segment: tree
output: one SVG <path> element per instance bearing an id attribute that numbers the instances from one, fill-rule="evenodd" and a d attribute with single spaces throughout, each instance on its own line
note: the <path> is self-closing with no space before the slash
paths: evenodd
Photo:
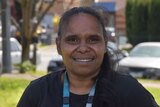
<path id="1" fill-rule="evenodd" d="M 151 41 L 160 41 L 160 25 L 159 27 L 160 23 L 160 13 L 159 15 L 160 7 L 160 0 L 152 0 L 149 5 L 148 12 L 148 18 L 149 16 L 148 21 L 148 40 Z"/>
<path id="2" fill-rule="evenodd" d="M 21 33 L 22 39 L 22 63 L 27 60 L 29 60 L 29 55 L 31 40 L 32 35 L 31 28 L 31 20 L 30 20 L 32 15 L 31 14 L 33 6 L 32 3 L 33 5 L 33 1 L 31 0 L 21 0 L 22 12 L 22 20 L 23 18 L 22 29 Z"/>
<path id="3" fill-rule="evenodd" d="M 142 0 L 137 1 L 139 0 L 136 1 L 134 6 L 135 6 L 133 10 L 131 11 L 133 12 L 132 19 L 132 23 L 131 21 L 132 25 L 132 35 L 134 38 L 134 42 L 131 44 L 135 45 L 141 42 L 143 42 L 147 41 L 147 31 L 148 33 L 147 28 L 148 19 L 147 8 L 148 10 L 146 3 Z"/>
<path id="4" fill-rule="evenodd" d="M 30 60 L 29 59 L 30 46 L 32 38 L 36 33 L 35 33 L 38 26 L 42 20 L 45 15 L 49 10 L 55 3 L 55 2 L 59 3 L 63 3 L 63 0 L 48 0 L 49 2 L 50 3 L 45 3 L 46 1 L 47 0 L 14 0 L 18 3 L 16 4 L 20 4 L 19 6 L 18 10 L 20 11 L 20 9 L 19 8 L 21 8 L 22 14 L 22 19 L 20 23 L 16 22 L 18 21 L 13 18 L 13 17 L 11 18 L 13 23 L 17 26 L 18 30 L 21 32 L 21 36 L 22 42 L 21 41 L 22 47 L 22 64 L 26 61 Z M 74 0 L 70 0 L 69 5 L 66 7 L 68 8 L 72 5 Z M 44 5 L 45 4 L 45 9 L 44 7 L 43 9 Z M 36 18 L 36 22 L 34 22 L 35 20 Z M 36 52 L 35 49 L 34 52 Z M 35 59 L 36 59 L 37 58 L 32 58 Z M 36 57 L 35 54 L 34 56 Z M 33 61 L 36 62 L 35 60 Z"/>
<path id="5" fill-rule="evenodd" d="M 132 11 L 133 7 L 132 3 L 133 5 L 133 0 L 127 0 L 126 7 L 125 11 L 126 10 L 125 12 L 126 16 L 125 14 L 126 18 L 125 16 L 126 20 L 126 27 L 127 25 L 126 30 L 126 34 L 128 38 L 129 42 L 133 43 L 131 42 L 133 42 L 132 39 L 133 41 L 132 32 L 132 22 L 131 24 L 132 20 Z"/>
<path id="6" fill-rule="evenodd" d="M 21 40 L 22 48 L 22 63 L 24 63 L 24 62 L 29 60 L 30 58 L 29 59 L 30 46 L 32 38 L 33 34 L 34 35 L 37 28 L 43 18 L 47 12 L 53 5 L 56 0 L 52 0 L 44 10 L 42 10 L 42 6 L 45 1 L 43 0 L 20 0 L 17 2 L 19 2 L 21 7 L 22 13 L 22 21 L 20 25 L 12 16 L 12 23 L 13 21 L 15 25 L 16 25 L 18 29 L 21 33 L 21 38 L 22 42 Z M 33 19 L 35 19 L 38 21 L 35 23 L 33 23 Z M 39 7 L 38 6 L 37 8 L 38 3 L 40 4 Z M 36 9 L 38 8 L 38 10 Z M 35 57 L 34 59 L 36 59 Z M 37 13 L 39 14 L 36 14 Z M 21 73 L 21 70 L 20 71 Z"/>
<path id="7" fill-rule="evenodd" d="M 127 1 L 126 12 L 126 33 L 128 37 L 129 41 L 132 45 L 135 45 L 141 42 L 149 41 L 148 40 L 148 6 L 149 2 L 148 1 L 150 0 L 129 0 Z"/>

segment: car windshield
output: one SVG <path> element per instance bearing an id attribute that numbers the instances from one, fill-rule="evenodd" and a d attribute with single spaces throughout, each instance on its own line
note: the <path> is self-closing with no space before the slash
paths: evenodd
<path id="1" fill-rule="evenodd" d="M 133 57 L 160 57 L 160 47 L 156 46 L 138 46 L 140 47 L 136 47 L 130 52 L 130 56 Z"/>

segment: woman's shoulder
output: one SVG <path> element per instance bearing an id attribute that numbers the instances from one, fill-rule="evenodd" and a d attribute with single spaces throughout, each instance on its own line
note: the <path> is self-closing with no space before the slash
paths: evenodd
<path id="1" fill-rule="evenodd" d="M 133 76 L 126 75 L 115 73 L 115 77 L 113 83 L 112 81 L 113 91 L 114 89 L 117 95 L 118 95 L 122 102 L 126 104 L 131 107 L 131 104 L 136 106 L 137 107 L 141 107 L 136 105 L 141 105 L 147 107 L 155 107 L 157 106 L 153 106 L 155 102 L 153 97 L 150 92 L 145 89 L 142 84 L 137 81 L 138 80 L 132 77 Z"/>
<path id="2" fill-rule="evenodd" d="M 132 76 L 124 74 L 122 74 L 115 72 L 114 75 L 115 73 L 114 78 L 115 81 L 113 82 L 116 82 L 124 84 L 128 84 L 132 83 L 133 86 L 133 82 L 135 84 L 137 84 L 138 80 L 137 82 L 137 79 L 132 77 Z"/>
<path id="3" fill-rule="evenodd" d="M 51 84 L 53 84 L 54 87 L 54 84 L 60 83 L 60 77 L 63 72 L 64 71 L 57 71 L 59 72 L 50 73 L 43 76 L 32 81 L 31 82 L 29 85 L 30 87 L 35 88 L 46 87 L 50 85 Z"/>
<path id="4" fill-rule="evenodd" d="M 115 76 L 113 82 L 113 87 L 115 85 L 116 88 L 123 91 L 127 92 L 127 91 L 131 92 L 129 91 L 137 91 L 144 90 L 144 88 L 142 84 L 138 82 L 138 80 L 129 75 L 119 74 L 120 73 L 115 73 Z"/>
<path id="5" fill-rule="evenodd" d="M 60 72 L 52 73 L 48 74 L 37 79 L 32 81 L 31 82 L 27 87 L 24 92 L 23 95 L 23 97 L 21 99 L 18 107 L 25 104 L 31 107 L 31 105 L 33 105 L 32 107 L 36 107 L 40 106 L 38 104 L 42 105 L 40 104 L 44 103 L 41 101 L 50 101 L 49 98 L 53 98 L 55 101 L 54 97 L 55 98 L 54 96 L 60 96 L 61 94 L 60 90 L 62 89 L 61 78 L 61 73 L 62 75 L 63 71 L 58 71 Z M 51 103 L 46 103 L 49 104 Z M 49 96 L 51 97 L 48 97 Z"/>

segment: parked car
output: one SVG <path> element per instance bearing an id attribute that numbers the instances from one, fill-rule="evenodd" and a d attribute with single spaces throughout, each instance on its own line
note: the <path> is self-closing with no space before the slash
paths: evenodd
<path id="1" fill-rule="evenodd" d="M 109 41 L 108 44 L 107 48 L 108 48 L 112 61 L 116 63 L 118 62 L 123 58 L 127 56 L 127 53 L 125 53 L 126 51 L 119 50 L 116 43 L 112 42 Z"/>
<path id="2" fill-rule="evenodd" d="M 21 61 L 21 50 L 19 42 L 15 39 L 13 38 L 10 39 L 11 49 L 11 63 L 14 64 L 19 64 Z M 2 64 L 2 51 L 3 53 L 2 48 L 2 38 L 0 38 L 0 57 L 1 61 L 0 59 L 0 64 Z"/>
<path id="3" fill-rule="evenodd" d="M 113 42 L 108 42 L 108 46 L 107 47 L 110 53 L 111 59 L 113 63 L 113 68 L 114 66 L 116 70 L 116 66 L 119 61 L 126 56 L 125 55 L 125 54 L 117 48 L 117 45 Z M 60 55 L 56 52 L 55 53 L 53 56 L 53 57 L 49 62 L 47 69 L 48 72 L 54 72 L 59 71 L 59 70 L 64 68 L 62 56 Z"/>
<path id="4" fill-rule="evenodd" d="M 156 78 L 160 77 L 160 42 L 145 42 L 137 45 L 132 49 L 128 57 L 127 57 L 123 59 L 119 62 L 118 71 L 118 72 L 122 73 L 129 74 L 134 77 L 136 78 L 143 77 L 152 78 Z"/>
<path id="5" fill-rule="evenodd" d="M 53 57 L 49 62 L 47 67 L 47 71 L 48 73 L 53 72 L 59 71 L 59 70 L 64 68 L 63 59 L 61 55 L 59 55 L 56 51 L 54 55 L 53 56 Z"/>
<path id="6" fill-rule="evenodd" d="M 21 54 L 22 50 L 21 47 L 22 49 L 21 45 L 17 40 L 17 39 L 11 37 L 10 39 L 11 49 L 11 64 L 14 65 L 22 63 L 21 62 Z M 0 66 L 2 63 L 2 51 L 3 53 L 2 48 L 2 39 L 0 36 Z M 40 54 L 41 53 L 37 52 L 37 64 L 39 64 L 41 60 L 40 58 Z M 32 59 L 33 55 L 33 54 L 32 50 L 29 54 L 30 59 Z"/>

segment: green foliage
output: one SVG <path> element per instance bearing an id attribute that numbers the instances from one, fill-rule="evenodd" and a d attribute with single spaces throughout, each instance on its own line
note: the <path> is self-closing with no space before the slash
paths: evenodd
<path id="1" fill-rule="evenodd" d="M 128 36 L 129 41 L 132 43 L 132 36 L 129 35 L 132 34 L 132 23 L 131 25 L 132 19 L 132 13 L 133 5 L 132 4 L 133 0 L 128 0 L 127 3 L 125 11 L 126 10 L 125 12 L 126 16 L 126 24 L 127 28 L 126 29 L 126 33 Z"/>
<path id="2" fill-rule="evenodd" d="M 148 17 L 149 15 L 148 24 L 148 32 L 149 40 L 152 41 L 160 41 L 160 13 L 159 15 L 160 9 L 160 0 L 152 0 L 150 3 L 148 11 Z"/>
<path id="3" fill-rule="evenodd" d="M 132 45 L 135 45 L 141 42 L 152 41 L 160 41 L 160 26 L 159 28 L 160 22 L 160 13 L 159 15 L 160 7 L 160 0 L 127 0 L 126 11 L 126 33 L 128 37 L 129 41 Z"/>
<path id="4" fill-rule="evenodd" d="M 28 71 L 30 72 L 25 73 L 33 76 L 43 76 L 49 73 L 46 72 L 48 71 L 35 71 L 37 72 L 33 71 Z"/>
<path id="5" fill-rule="evenodd" d="M 135 40 L 133 44 L 136 45 L 138 43 L 143 42 L 147 40 L 146 38 L 147 36 L 146 37 L 147 33 L 147 8 L 145 4 L 145 3 L 138 1 L 140 2 L 135 3 L 137 4 L 133 11 L 133 15 L 134 14 L 132 18 L 133 18 L 132 25 L 133 23 L 133 36 L 135 37 L 134 41 Z"/>
<path id="6" fill-rule="evenodd" d="M 30 71 L 36 71 L 36 66 L 34 65 L 29 61 L 24 61 L 23 63 L 19 65 L 20 69 L 20 73 L 24 73 Z"/>
<path id="7" fill-rule="evenodd" d="M 147 25 L 148 15 L 147 11 L 148 13 L 147 3 L 142 0 L 129 0 L 127 1 L 126 14 L 126 20 L 127 35 L 130 43 L 133 43 L 131 44 L 136 45 L 138 43 L 142 42 L 147 41 Z"/>

